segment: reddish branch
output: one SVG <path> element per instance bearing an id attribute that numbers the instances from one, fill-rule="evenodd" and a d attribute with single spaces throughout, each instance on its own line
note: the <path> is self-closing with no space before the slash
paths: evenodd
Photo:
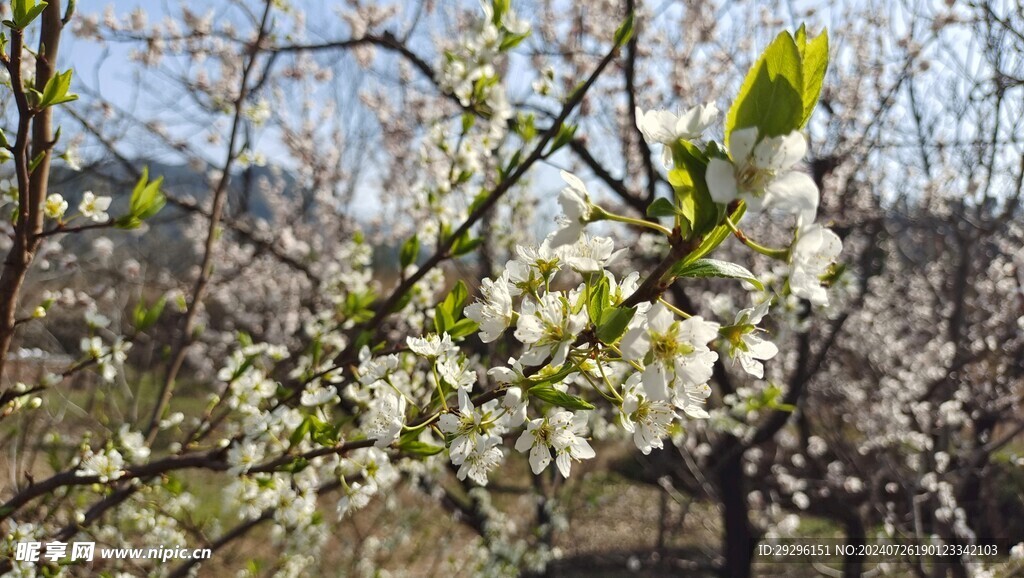
<path id="1" fill-rule="evenodd" d="M 17 325 L 15 317 L 19 302 L 19 295 L 40 240 L 38 236 L 43 230 L 43 207 L 48 185 L 51 151 L 53 145 L 52 124 L 52 106 L 36 111 L 29 104 L 21 73 L 22 55 L 24 48 L 24 31 L 11 28 L 11 54 L 4 62 L 10 77 L 19 118 L 16 139 L 11 151 L 15 165 L 19 204 L 12 247 L 6 258 L 0 280 L 0 379 L 4 374 L 6 359 Z M 60 0 L 50 0 L 41 17 L 42 24 L 36 62 L 35 89 L 42 92 L 54 73 L 63 25 L 60 14 Z M 39 157 L 35 170 L 30 172 L 30 161 Z"/>

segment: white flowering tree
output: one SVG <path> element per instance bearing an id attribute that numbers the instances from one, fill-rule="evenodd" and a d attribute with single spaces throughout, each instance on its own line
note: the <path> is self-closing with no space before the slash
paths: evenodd
<path id="1" fill-rule="evenodd" d="M 1020 125 L 985 119 L 993 99 L 967 100 L 956 118 L 977 116 L 975 139 L 996 135 L 967 160 L 942 147 L 947 113 L 916 105 L 922 16 L 905 31 L 906 68 L 894 74 L 876 45 L 878 29 L 837 28 L 845 44 L 830 48 L 828 31 L 764 19 L 739 2 L 726 29 L 713 7 L 633 2 L 452 5 L 347 3 L 336 9 L 272 0 L 183 3 L 155 22 L 146 11 L 77 14 L 58 0 L 6 2 L 4 57 L 14 108 L 4 110 L 5 168 L 13 175 L 0 322 L 0 426 L 11 424 L 0 503 L 4 554 L 0 574 L 35 575 L 315 575 L 348 569 L 371 575 L 389 561 L 418 573 L 544 574 L 560 563 L 566 487 L 629 444 L 642 455 L 634 484 L 650 482 L 685 508 L 661 507 L 662 522 L 698 501 L 717 505 L 721 520 L 717 557 L 673 552 L 660 541 L 656 557 L 627 552 L 613 562 L 751 575 L 758 539 L 793 531 L 793 514 L 829 518 L 853 544 L 882 532 L 961 543 L 1009 536 L 982 512 L 985 472 L 1020 430 L 1020 311 L 996 305 L 1020 297 L 1019 177 L 1002 144 L 1020 145 Z M 76 38 L 121 51 L 133 62 L 142 103 L 128 103 L 57 68 L 59 39 L 67 28 Z M 12 561 L 16 542 L 211 547 L 212 561 Z M 347 558 L 333 549 L 346 527 L 372 524 L 379 505 L 400 512 L 391 543 L 364 539 Z M 985 44 L 994 55 L 1023 28 L 1001 5 L 972 8 L 973 26 L 1005 40 Z M 897 102 L 910 108 L 918 162 L 884 155 Z M 1019 113 L 1019 64 L 995 60 L 978 69 L 999 71 L 997 117 Z M 935 16 L 927 38 L 950 42 L 959 11 Z M 190 167 L 181 178 L 151 179 L 145 164 Z M 871 7 L 844 11 L 849 22 L 880 23 Z M 982 195 L 969 199 L 941 192 L 942 179 Z M 976 166 L 988 172 L 984 178 L 959 177 L 951 167 Z M 418 509 L 449 514 L 433 524 L 415 517 Z M 848 556 L 844 571 L 859 576 L 864 560 Z M 75 186 L 91 174 L 99 194 Z M 518 482 L 526 501 L 504 500 Z M 960 572 L 967 560 L 944 560 Z"/>

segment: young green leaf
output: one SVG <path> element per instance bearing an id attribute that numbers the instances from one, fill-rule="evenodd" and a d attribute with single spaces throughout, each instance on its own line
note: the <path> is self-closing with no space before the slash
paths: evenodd
<path id="1" fill-rule="evenodd" d="M 802 60 L 803 84 L 802 97 L 804 106 L 801 127 L 805 126 L 818 102 L 828 65 L 829 59 L 829 46 L 827 29 L 808 43 L 805 29 L 802 25 L 797 35 L 797 45 Z"/>
<path id="2" fill-rule="evenodd" d="M 44 108 L 60 104 L 71 101 L 77 100 L 78 95 L 72 93 L 68 93 L 70 86 L 72 75 L 72 70 L 70 69 L 63 73 L 59 73 L 50 78 L 43 91 L 38 104 L 39 108 Z"/>
<path id="3" fill-rule="evenodd" d="M 751 283 L 759 290 L 764 290 L 764 286 L 753 273 L 740 265 L 734 263 L 712 259 L 700 259 L 688 264 L 682 262 L 673 267 L 671 274 L 677 277 L 702 278 L 714 277 L 740 279 Z"/>
<path id="4" fill-rule="evenodd" d="M 451 256 L 456 257 L 468 254 L 482 244 L 483 239 L 479 237 L 471 239 L 469 231 L 466 231 L 456 238 L 450 250 Z"/>
<path id="5" fill-rule="evenodd" d="M 648 217 L 656 218 L 663 217 L 674 217 L 677 213 L 675 206 L 667 198 L 659 197 L 647 207 L 646 213 Z"/>
<path id="6" fill-rule="evenodd" d="M 606 308 L 602 315 L 603 320 L 597 330 L 597 336 L 600 341 L 607 344 L 611 344 L 618 340 L 624 333 L 629 323 L 635 314 L 637 307 L 628 307 L 624 308 Z"/>
<path id="7" fill-rule="evenodd" d="M 570 142 L 571 142 L 574 137 L 577 127 L 576 125 L 564 124 L 560 125 L 557 133 L 548 151 L 545 156 L 549 156 Z"/>
<path id="8" fill-rule="evenodd" d="M 587 303 L 588 315 L 592 322 L 596 325 L 600 325 L 602 312 L 608 307 L 609 301 L 609 283 L 606 277 L 602 276 L 600 280 L 595 286 L 591 288 L 590 297 Z"/>
<path id="9" fill-rule="evenodd" d="M 444 451 L 444 447 L 426 443 L 418 440 L 401 441 L 397 446 L 400 451 L 404 453 L 416 456 L 425 457 L 432 456 Z"/>
<path id="10" fill-rule="evenodd" d="M 403 269 L 414 263 L 418 256 L 420 251 L 420 246 L 418 236 L 415 234 L 402 244 L 400 251 L 400 263 Z"/>
<path id="11" fill-rule="evenodd" d="M 701 243 L 696 250 L 691 253 L 682 261 L 682 265 L 688 265 L 698 260 L 708 254 L 720 245 L 731 232 L 727 224 L 722 224 L 715 227 L 710 233 L 706 235 Z M 735 223 L 739 222 L 745 212 L 745 205 L 741 203 L 739 207 L 730 215 L 730 219 Z"/>
<path id="12" fill-rule="evenodd" d="M 540 385 L 529 388 L 529 394 L 556 406 L 571 410 L 593 410 L 594 406 L 581 398 L 558 390 L 553 387 L 546 385 Z"/>
<path id="13" fill-rule="evenodd" d="M 803 92 L 804 88 L 803 69 L 799 51 L 790 32 L 782 31 L 764 52 L 747 74 L 737 97 L 728 113 L 725 128 L 726 143 L 733 130 L 757 126 L 760 137 L 785 135 L 801 127 L 804 113 Z"/>
<path id="14" fill-rule="evenodd" d="M 453 339 L 459 339 L 467 336 L 475 332 L 479 329 L 479 325 L 474 321 L 467 318 L 463 318 L 451 325 L 446 330 Z"/>
<path id="15" fill-rule="evenodd" d="M 630 39 L 633 33 L 634 23 L 634 13 L 632 11 L 617 29 L 614 37 L 615 45 L 618 47 L 625 45 Z"/>
<path id="16" fill-rule="evenodd" d="M 155 325 L 163 311 L 166 304 L 166 297 L 162 295 L 151 307 L 147 307 L 142 300 L 136 306 L 134 312 L 134 323 L 136 330 L 140 332 L 145 331 Z"/>
<path id="17" fill-rule="evenodd" d="M 697 147 L 686 141 L 678 141 L 672 148 L 673 160 L 675 167 L 669 174 L 669 181 L 675 192 L 677 211 L 686 221 L 693 235 L 702 235 L 713 228 L 717 223 L 719 218 L 717 205 L 711 198 L 706 179 L 707 159 Z"/>

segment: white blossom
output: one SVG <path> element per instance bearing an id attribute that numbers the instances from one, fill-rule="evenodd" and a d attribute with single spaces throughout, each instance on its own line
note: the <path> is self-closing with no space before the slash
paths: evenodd
<path id="1" fill-rule="evenodd" d="M 368 417 L 368 423 L 365 428 L 365 432 L 368 437 L 375 439 L 374 446 L 378 448 L 386 448 L 399 438 L 405 423 L 405 414 L 407 403 L 405 397 L 394 392 L 387 392 L 376 400 Z"/>
<path id="2" fill-rule="evenodd" d="M 540 474 L 552 460 L 552 451 L 558 469 L 565 478 L 570 476 L 572 460 L 592 459 L 596 454 L 584 437 L 588 418 L 587 414 L 582 412 L 557 411 L 548 417 L 529 420 L 526 429 L 517 440 L 515 449 L 521 452 L 529 452 L 529 461 L 534 474 Z"/>
<path id="3" fill-rule="evenodd" d="M 664 446 L 662 439 L 668 434 L 668 430 L 673 420 L 678 417 L 671 404 L 666 401 L 655 401 L 650 399 L 640 387 L 641 374 L 635 373 L 626 382 L 623 395 L 623 401 L 620 411 L 620 420 L 624 429 L 633 434 L 634 444 L 646 455 L 651 453 L 653 447 L 660 449 Z"/>
<path id="4" fill-rule="evenodd" d="M 58 220 L 62 219 L 69 206 L 69 204 L 62 195 L 54 193 L 47 196 L 44 205 L 44 212 L 45 216 L 51 219 Z"/>
<path id="5" fill-rule="evenodd" d="M 448 333 L 444 333 L 440 338 L 437 334 L 431 334 L 425 337 L 414 337 L 410 336 L 405 339 L 410 350 L 419 355 L 429 359 L 435 359 L 453 354 L 457 349 Z"/>
<path id="6" fill-rule="evenodd" d="M 96 452 L 88 451 L 83 458 L 75 475 L 82 476 L 97 476 L 101 482 L 105 482 L 118 479 L 124 474 L 123 470 L 124 462 L 122 454 L 115 449 L 97 451 Z"/>
<path id="7" fill-rule="evenodd" d="M 778 352 L 777 346 L 773 343 L 762 338 L 758 333 L 757 325 L 767 313 L 772 301 L 768 299 L 754 307 L 744 309 L 738 312 L 733 324 L 722 328 L 721 332 L 725 338 L 729 357 L 739 362 L 744 371 L 757 378 L 763 378 L 764 373 L 763 361 L 773 358 Z"/>
<path id="8" fill-rule="evenodd" d="M 584 227 L 592 218 L 592 205 L 589 199 L 589 194 L 583 181 L 574 175 L 564 170 L 559 173 L 568 186 L 561 190 L 558 200 L 564 214 L 558 220 L 559 228 L 549 237 L 550 247 L 555 248 L 575 243 L 583 232 Z"/>
<path id="9" fill-rule="evenodd" d="M 97 196 L 91 191 L 86 191 L 79 205 L 79 212 L 85 217 L 90 219 L 95 222 L 102 222 L 108 219 L 107 211 L 111 203 L 111 198 L 108 196 Z"/>
<path id="10" fill-rule="evenodd" d="M 796 296 L 810 300 L 814 305 L 827 306 L 829 301 L 827 292 L 820 279 L 827 271 L 830 265 L 835 262 L 842 250 L 842 242 L 834 232 L 815 223 L 807 227 L 801 232 L 792 252 L 791 271 L 789 283 L 791 291 Z"/>
<path id="11" fill-rule="evenodd" d="M 779 208 L 800 214 L 808 223 L 814 220 L 819 201 L 819 192 L 813 180 L 806 174 L 793 169 L 804 156 L 808 147 L 802 134 L 795 132 L 782 136 L 764 138 L 758 142 L 758 129 L 753 127 L 732 131 L 729 137 L 729 153 L 732 161 L 713 157 L 709 162 L 707 170 L 707 182 L 711 196 L 715 202 L 726 204 L 738 199 L 746 202 L 749 212 L 753 214 L 769 208 Z"/>
<path id="12" fill-rule="evenodd" d="M 495 280 L 484 279 L 481 284 L 481 292 L 484 298 L 467 306 L 464 310 L 465 316 L 480 325 L 480 339 L 487 344 L 499 338 L 511 323 L 513 315 L 513 304 L 507 277 L 504 275 Z"/>
<path id="13" fill-rule="evenodd" d="M 586 314 L 585 309 L 574 313 L 568 298 L 560 293 L 547 293 L 537 302 L 530 298 L 524 299 L 514 336 L 521 342 L 529 346 L 520 359 L 521 363 L 528 366 L 541 364 L 550 354 L 552 358 L 551 365 L 556 368 L 565 362 L 570 346 L 580 332 L 586 325 Z"/>
<path id="14" fill-rule="evenodd" d="M 680 321 L 676 320 L 672 312 L 661 303 L 656 303 L 640 324 L 627 331 L 621 342 L 620 347 L 625 358 L 644 362 L 645 368 L 642 377 L 644 388 L 649 398 L 655 401 L 670 400 L 692 417 L 704 418 L 708 415 L 699 403 L 709 394 L 706 383 L 712 375 L 714 362 L 718 359 L 718 355 L 709 349 L 708 344 L 717 337 L 719 325 L 696 316 Z"/>
<path id="15" fill-rule="evenodd" d="M 614 251 L 614 244 L 612 239 L 608 237 L 591 237 L 582 233 L 575 243 L 560 247 L 560 253 L 565 262 L 574 270 L 581 273 L 588 273 L 601 271 L 615 260 L 625 250 Z"/>

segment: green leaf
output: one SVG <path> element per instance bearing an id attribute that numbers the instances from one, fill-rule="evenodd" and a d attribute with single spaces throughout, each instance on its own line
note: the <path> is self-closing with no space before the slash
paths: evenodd
<path id="1" fill-rule="evenodd" d="M 646 212 L 647 216 L 652 218 L 667 217 L 674 217 L 677 213 L 675 206 L 667 198 L 659 197 L 647 207 Z"/>
<path id="2" fill-rule="evenodd" d="M 400 251 L 400 263 L 403 269 L 414 263 L 418 256 L 420 251 L 420 245 L 418 235 L 415 234 L 402 244 Z"/>
<path id="3" fill-rule="evenodd" d="M 444 301 L 448 306 L 453 318 L 457 318 L 461 316 L 469 295 L 467 285 L 460 279 L 446 297 Z"/>
<path id="4" fill-rule="evenodd" d="M 507 51 L 519 44 L 530 35 L 528 31 L 527 33 L 517 34 L 505 34 L 505 35 L 499 46 L 499 51 Z"/>
<path id="5" fill-rule="evenodd" d="M 589 317 L 594 324 L 598 326 L 601 322 L 601 315 L 609 303 L 609 283 L 607 277 L 602 276 L 597 284 L 590 289 L 590 297 L 587 303 L 587 308 Z"/>
<path id="6" fill-rule="evenodd" d="M 747 74 L 736 99 L 728 112 L 725 129 L 725 135 L 727 144 L 733 130 L 756 127 L 760 137 L 785 135 L 801 127 L 804 113 L 803 92 L 804 88 L 803 69 L 799 51 L 791 34 L 784 30 L 764 52 Z"/>
<path id="7" fill-rule="evenodd" d="M 443 451 L 444 447 L 426 443 L 418 440 L 402 441 L 397 447 L 404 453 L 424 457 L 435 455 Z"/>
<path id="8" fill-rule="evenodd" d="M 634 13 L 631 11 L 627 17 L 617 29 L 615 33 L 614 39 L 616 47 L 621 47 L 629 41 L 633 33 L 634 25 Z"/>
<path id="9" fill-rule="evenodd" d="M 704 239 L 695 251 L 691 252 L 682 262 L 684 264 L 690 264 L 708 254 L 720 245 L 731 232 L 729 228 L 726 224 L 721 224 L 714 228 Z M 739 207 L 730 215 L 730 219 L 737 224 L 745 212 L 745 204 L 741 203 Z"/>
<path id="10" fill-rule="evenodd" d="M 142 300 L 136 306 L 133 313 L 133 319 L 136 330 L 140 332 L 145 331 L 155 325 L 163 311 L 166 304 L 166 297 L 162 295 L 151 307 L 147 307 Z"/>
<path id="11" fill-rule="evenodd" d="M 451 248 L 450 252 L 451 256 L 456 257 L 468 254 L 482 244 L 483 240 L 482 238 L 471 238 L 468 230 L 456 238 Z"/>
<path id="12" fill-rule="evenodd" d="M 435 310 L 434 319 L 435 331 L 439 336 L 455 325 L 455 320 L 450 311 L 441 305 L 439 305 Z"/>
<path id="13" fill-rule="evenodd" d="M 678 277 L 701 278 L 709 278 L 714 277 L 739 279 L 750 282 L 759 290 L 765 290 L 763 285 L 754 274 L 744 267 L 734 263 L 712 259 L 699 259 L 689 264 L 681 262 L 672 268 L 671 274 Z"/>
<path id="14" fill-rule="evenodd" d="M 560 125 L 549 150 L 545 156 L 549 156 L 570 142 L 571 142 L 574 137 L 577 127 L 576 125 L 566 124 Z"/>
<path id="15" fill-rule="evenodd" d="M 595 409 L 593 405 L 579 397 L 560 391 L 548 385 L 540 385 L 529 388 L 529 394 L 556 406 L 571 410 L 590 410 Z"/>
<path id="16" fill-rule="evenodd" d="M 510 0 L 493 0 L 492 24 L 493 22 L 496 26 L 500 24 L 504 16 L 508 11 L 510 7 Z"/>
<path id="17" fill-rule="evenodd" d="M 28 169 L 29 173 L 33 173 L 45 157 L 48 151 L 46 150 L 42 150 L 30 161 Z"/>
<path id="18" fill-rule="evenodd" d="M 166 199 L 161 190 L 163 177 L 159 177 L 151 183 L 148 179 L 148 167 L 144 167 L 141 175 L 133 190 L 129 206 L 131 214 L 141 220 L 148 219 L 161 210 L 166 203 Z"/>
<path id="19" fill-rule="evenodd" d="M 312 441 L 317 444 L 324 446 L 333 446 L 337 444 L 339 440 L 339 430 L 338 426 L 323 421 L 316 416 L 312 414 L 308 416 L 311 425 L 310 432 Z"/>
<path id="20" fill-rule="evenodd" d="M 43 90 L 38 106 L 44 108 L 76 100 L 78 95 L 68 93 L 70 86 L 73 71 L 70 69 L 63 73 L 59 73 L 50 78 Z"/>
<path id="21" fill-rule="evenodd" d="M 706 180 L 706 173 L 708 160 L 696 146 L 686 141 L 680 141 L 672 146 L 673 163 L 675 168 L 669 173 L 669 182 L 673 186 L 678 212 L 686 221 L 692 235 L 702 235 L 713 228 L 720 218 L 718 206 L 711 197 Z M 684 231 L 685 237 L 691 237 L 688 232 Z"/>
<path id="22" fill-rule="evenodd" d="M 453 339 L 459 339 L 474 333 L 479 329 L 479 325 L 474 321 L 467 318 L 463 318 L 456 322 L 446 329 L 446 330 Z"/>
<path id="23" fill-rule="evenodd" d="M 12 0 L 12 20 L 5 20 L 4 23 L 10 27 L 16 29 L 22 29 L 26 27 L 41 14 L 48 4 L 44 1 L 37 4 L 35 0 Z"/>
<path id="24" fill-rule="evenodd" d="M 618 340 L 623 334 L 636 311 L 636 307 L 628 307 L 626 308 L 607 308 L 602 315 L 603 320 L 597 330 L 597 336 L 600 341 L 607 344 L 611 344 Z"/>
<path id="25" fill-rule="evenodd" d="M 802 96 L 804 109 L 801 123 L 801 127 L 805 126 L 809 120 L 818 102 L 829 61 L 829 46 L 827 28 L 818 36 L 808 43 L 806 35 L 806 29 L 803 24 L 797 32 L 796 42 L 802 62 L 803 85 Z"/>
<path id="26" fill-rule="evenodd" d="M 292 433 L 289 437 L 290 446 L 293 447 L 298 445 L 302 440 L 311 430 L 311 423 L 310 418 L 308 415 Z"/>

